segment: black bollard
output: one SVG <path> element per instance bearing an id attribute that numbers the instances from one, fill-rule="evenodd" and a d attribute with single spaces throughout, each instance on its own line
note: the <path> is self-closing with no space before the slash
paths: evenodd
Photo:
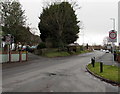
<path id="1" fill-rule="evenodd" d="M 94 68 L 95 66 L 95 56 L 94 58 Z"/>
<path id="2" fill-rule="evenodd" d="M 114 51 L 114 61 L 116 61 L 116 57 L 117 55 L 116 51 Z"/>
<path id="3" fill-rule="evenodd" d="M 93 66 L 93 58 L 91 58 L 91 63 Z"/>
<path id="4" fill-rule="evenodd" d="M 92 63 L 92 57 L 91 59 L 91 65 Z"/>
<path id="5" fill-rule="evenodd" d="M 103 71 L 103 62 L 100 62 L 100 73 L 104 72 Z"/>
<path id="6" fill-rule="evenodd" d="M 95 60 L 93 59 L 95 58 L 91 58 L 91 63 L 94 68 L 94 66 Z"/>

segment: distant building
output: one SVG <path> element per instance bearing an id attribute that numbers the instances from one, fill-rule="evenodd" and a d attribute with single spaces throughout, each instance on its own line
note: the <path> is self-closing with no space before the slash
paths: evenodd
<path id="1" fill-rule="evenodd" d="M 101 50 L 103 47 L 100 45 L 95 45 L 91 47 L 95 50 Z"/>
<path id="2" fill-rule="evenodd" d="M 79 46 L 79 44 L 77 43 L 72 43 L 67 46 Z"/>
<path id="3" fill-rule="evenodd" d="M 80 46 L 78 43 L 72 43 L 68 45 L 67 44 L 67 49 L 69 52 L 74 51 L 76 52 L 77 51 L 77 47 Z"/>

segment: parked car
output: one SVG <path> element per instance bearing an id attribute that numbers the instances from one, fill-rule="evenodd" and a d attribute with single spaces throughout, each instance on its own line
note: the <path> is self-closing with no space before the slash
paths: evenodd
<path id="1" fill-rule="evenodd" d="M 22 49 L 22 51 L 26 51 L 27 46 L 23 46 Z"/>
<path id="2" fill-rule="evenodd" d="M 32 49 L 36 49 L 38 47 L 36 46 L 31 46 L 30 48 Z"/>
<path id="3" fill-rule="evenodd" d="M 22 49 L 22 51 L 28 51 L 29 52 L 31 48 L 30 47 L 28 44 L 27 46 L 23 46 Z"/>
<path id="4" fill-rule="evenodd" d="M 109 50 L 104 51 L 107 53 L 109 53 Z"/>
<path id="5" fill-rule="evenodd" d="M 30 50 L 31 53 L 35 51 L 36 48 L 37 50 L 37 46 L 32 46 L 31 45 Z"/>
<path id="6" fill-rule="evenodd" d="M 22 51 L 27 51 L 33 53 L 31 52 L 35 52 L 33 51 L 38 47 L 36 46 L 31 46 L 31 48 L 28 44 L 27 46 L 23 46 L 22 49 Z"/>

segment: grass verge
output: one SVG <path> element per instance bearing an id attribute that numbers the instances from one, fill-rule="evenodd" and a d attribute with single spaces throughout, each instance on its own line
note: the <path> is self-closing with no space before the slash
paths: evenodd
<path id="1" fill-rule="evenodd" d="M 62 52 L 64 51 L 60 52 L 52 52 L 44 53 L 44 56 L 52 58 L 53 57 L 59 57 L 63 56 L 67 56 L 71 55 L 67 52 Z"/>
<path id="2" fill-rule="evenodd" d="M 120 83 L 120 77 L 119 79 L 120 73 L 120 68 L 116 66 L 108 65 L 103 65 L 103 71 L 104 72 L 100 73 L 100 63 L 95 63 L 95 67 L 92 67 L 92 64 L 90 64 L 87 66 L 90 71 L 97 75 L 102 77 L 103 78 L 116 82 Z"/>
<path id="3" fill-rule="evenodd" d="M 42 56 L 53 58 L 54 57 L 61 57 L 65 56 L 76 55 L 85 53 L 92 52 L 88 50 L 82 51 L 73 52 L 73 51 L 69 53 L 70 52 L 64 51 L 57 51 L 57 49 L 50 49 L 48 50 L 44 52 L 43 52 Z"/>

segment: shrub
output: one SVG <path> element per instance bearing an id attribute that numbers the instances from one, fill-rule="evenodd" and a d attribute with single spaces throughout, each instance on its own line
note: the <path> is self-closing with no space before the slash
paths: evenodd
<path id="1" fill-rule="evenodd" d="M 41 42 L 37 47 L 37 49 L 41 49 L 46 48 L 46 46 L 44 42 Z"/>
<path id="2" fill-rule="evenodd" d="M 82 46 L 80 46 L 80 51 L 83 51 L 84 49 L 84 47 Z"/>

